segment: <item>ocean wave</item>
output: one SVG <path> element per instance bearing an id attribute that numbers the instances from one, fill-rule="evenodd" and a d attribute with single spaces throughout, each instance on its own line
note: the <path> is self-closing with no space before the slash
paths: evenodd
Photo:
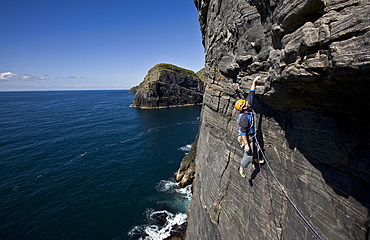
<path id="1" fill-rule="evenodd" d="M 187 217 L 185 213 L 188 204 L 191 199 L 191 186 L 184 188 L 179 188 L 179 184 L 171 180 L 162 180 L 156 185 L 156 190 L 161 193 L 167 194 L 168 196 L 164 202 L 160 202 L 162 206 L 166 206 L 165 209 L 156 210 L 154 209 L 147 209 L 145 212 L 146 220 L 147 224 L 133 227 L 129 233 L 130 239 L 149 240 L 161 240 L 167 238 L 167 237 L 181 234 L 187 228 Z"/>
<path id="2" fill-rule="evenodd" d="M 146 240 L 162 240 L 172 235 L 180 234 L 186 227 L 187 217 L 185 213 L 179 213 L 175 214 L 165 210 L 156 211 L 152 209 L 148 209 L 146 212 L 147 218 L 149 220 L 149 224 L 141 226 L 137 226 L 132 229 L 128 234 L 130 236 L 135 238 L 133 239 Z"/>
<path id="3" fill-rule="evenodd" d="M 188 144 L 186 145 L 181 147 L 176 150 L 187 152 L 189 152 L 191 148 L 192 144 Z"/>
<path id="4" fill-rule="evenodd" d="M 179 183 L 169 180 L 161 180 L 156 187 L 157 191 L 159 192 L 176 193 L 181 194 L 183 198 L 190 201 L 192 196 L 191 191 L 191 187 L 190 185 L 184 188 L 179 188 Z"/>
<path id="5" fill-rule="evenodd" d="M 189 202 L 191 200 L 192 196 L 191 189 L 191 185 L 188 185 L 188 186 L 184 188 L 180 188 L 176 189 L 176 192 L 182 194 L 185 199 Z"/>
<path id="6" fill-rule="evenodd" d="M 159 192 L 170 192 L 176 189 L 177 187 L 178 189 L 179 184 L 173 181 L 167 180 L 162 180 L 157 184 L 156 189 Z"/>

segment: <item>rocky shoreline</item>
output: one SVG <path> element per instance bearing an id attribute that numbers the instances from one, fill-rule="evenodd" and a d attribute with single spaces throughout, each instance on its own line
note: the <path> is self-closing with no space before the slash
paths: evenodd
<path id="1" fill-rule="evenodd" d="M 190 104 L 174 105 L 165 106 L 151 107 L 141 106 L 140 109 L 160 109 L 171 108 L 182 107 L 193 106 L 202 105 L 202 103 L 193 103 L 195 104 Z M 131 107 L 137 107 L 132 105 L 131 105 Z"/>

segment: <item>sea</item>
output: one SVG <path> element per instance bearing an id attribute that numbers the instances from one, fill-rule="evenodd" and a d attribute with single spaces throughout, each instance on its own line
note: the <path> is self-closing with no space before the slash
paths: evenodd
<path id="1" fill-rule="evenodd" d="M 44 91 L 22 92 L 0 92 L 0 240 L 13 239 L 118 239 L 128 240 L 145 239 L 165 239 L 173 232 L 186 225 L 186 210 L 191 197 L 190 187 L 180 189 L 173 179 L 183 157 L 188 153 L 196 135 L 199 124 L 200 106 L 194 106 L 149 110 L 139 109 L 130 107 L 135 95 L 124 90 L 101 90 L 97 91 Z"/>

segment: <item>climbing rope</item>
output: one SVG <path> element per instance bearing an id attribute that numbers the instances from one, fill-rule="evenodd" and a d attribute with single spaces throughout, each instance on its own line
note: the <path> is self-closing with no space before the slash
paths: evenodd
<path id="1" fill-rule="evenodd" d="M 299 215 L 307 225 L 320 240 L 324 240 L 323 239 L 311 225 L 306 219 L 297 207 L 293 202 L 279 181 L 277 177 L 271 167 L 264 153 L 263 152 L 261 147 L 257 139 L 256 135 L 254 135 L 255 141 L 259 150 L 261 153 L 268 167 L 276 181 L 278 185 L 281 189 L 286 197 L 289 201 L 290 203 Z"/>
<path id="2" fill-rule="evenodd" d="M 272 235 L 272 228 L 271 224 L 270 215 L 268 213 L 266 197 L 265 188 L 265 179 L 262 177 L 262 186 L 264 201 L 265 208 L 265 212 L 268 218 L 270 238 L 273 240 L 274 240 L 273 236 Z M 257 158 L 259 166 L 259 171 L 260 169 L 261 174 L 263 177 L 262 168 L 261 170 L 260 155 L 258 150 L 257 153 Z"/>

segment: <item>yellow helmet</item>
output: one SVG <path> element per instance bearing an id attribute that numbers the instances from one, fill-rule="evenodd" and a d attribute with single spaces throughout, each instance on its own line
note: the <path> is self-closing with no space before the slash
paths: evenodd
<path id="1" fill-rule="evenodd" d="M 242 111 L 246 104 L 246 101 L 243 99 L 238 100 L 235 104 L 235 109 L 239 110 L 237 111 Z"/>

